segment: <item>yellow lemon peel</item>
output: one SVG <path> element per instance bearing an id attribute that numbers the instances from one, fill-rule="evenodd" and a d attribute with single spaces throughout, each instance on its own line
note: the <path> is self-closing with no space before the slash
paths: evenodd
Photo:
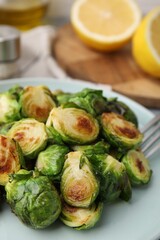
<path id="1" fill-rule="evenodd" d="M 160 77 L 160 7 L 156 7 L 145 16 L 137 29 L 133 37 L 132 46 L 132 51 L 134 58 L 137 63 L 143 70 L 151 75 L 156 77 Z"/>

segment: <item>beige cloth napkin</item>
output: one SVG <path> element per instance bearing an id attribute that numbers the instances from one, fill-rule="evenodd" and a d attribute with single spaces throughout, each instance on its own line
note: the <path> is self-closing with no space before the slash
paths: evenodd
<path id="1" fill-rule="evenodd" d="M 38 27 L 26 32 L 22 32 L 21 37 L 21 57 L 19 61 L 20 68 L 21 74 L 20 72 L 20 77 L 52 77 L 60 80 L 66 78 L 71 81 L 73 79 L 69 77 L 66 73 L 58 64 L 51 54 L 51 45 L 52 41 L 56 34 L 56 28 L 48 25 L 44 26 L 42 26 Z M 112 86 L 99 84 L 93 84 L 99 88 L 110 90 Z M 84 81 L 82 80 L 76 79 L 76 81 Z"/>

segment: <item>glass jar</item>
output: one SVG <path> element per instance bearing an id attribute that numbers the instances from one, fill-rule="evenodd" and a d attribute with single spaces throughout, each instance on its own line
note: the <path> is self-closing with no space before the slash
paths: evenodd
<path id="1" fill-rule="evenodd" d="M 49 1 L 50 0 L 0 0 L 0 24 L 12 25 L 22 30 L 27 30 L 42 24 L 43 17 L 44 17 L 46 12 Z"/>

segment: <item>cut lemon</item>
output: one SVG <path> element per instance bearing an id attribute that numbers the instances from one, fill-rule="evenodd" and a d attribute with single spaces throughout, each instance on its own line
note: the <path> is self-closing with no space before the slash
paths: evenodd
<path id="1" fill-rule="evenodd" d="M 106 51 L 110 51 L 118 49 L 124 45 L 130 40 L 132 36 L 139 24 L 141 19 L 141 12 L 139 7 L 134 0 L 75 0 L 71 8 L 71 23 L 77 33 L 84 43 L 85 43 L 89 46 L 99 50 Z"/>
<path id="2" fill-rule="evenodd" d="M 151 75 L 156 77 L 160 77 L 160 7 L 156 7 L 146 15 L 140 24 L 138 28 L 133 37 L 132 49 L 133 55 L 136 61 L 143 70 Z"/>

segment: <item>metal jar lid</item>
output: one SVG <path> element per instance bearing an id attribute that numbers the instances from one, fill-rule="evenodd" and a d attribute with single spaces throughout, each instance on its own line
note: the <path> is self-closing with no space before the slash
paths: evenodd
<path id="1" fill-rule="evenodd" d="M 15 60 L 19 58 L 20 56 L 20 33 L 16 28 L 6 25 L 0 25 L 0 62 L 6 62 Z"/>

